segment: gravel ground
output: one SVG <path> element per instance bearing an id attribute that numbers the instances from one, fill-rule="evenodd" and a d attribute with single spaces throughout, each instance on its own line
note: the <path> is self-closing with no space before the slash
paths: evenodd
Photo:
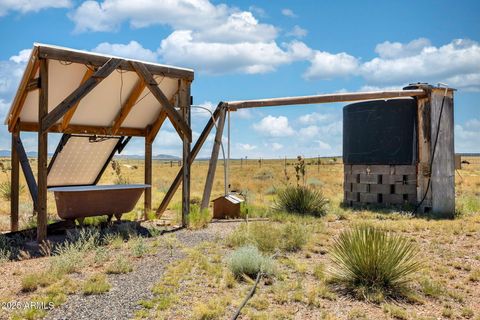
<path id="1" fill-rule="evenodd" d="M 179 249 L 173 251 L 172 257 L 170 251 L 164 248 L 160 248 L 155 255 L 150 255 L 143 258 L 137 263 L 133 272 L 126 274 L 108 276 L 109 281 L 112 286 L 111 290 L 105 294 L 99 295 L 84 296 L 83 294 L 77 294 L 69 296 L 67 302 L 50 312 L 45 319 L 53 319 L 57 320 L 64 319 L 87 319 L 91 320 L 100 319 L 110 319 L 114 320 L 125 319 L 130 319 L 134 316 L 135 312 L 141 308 L 137 304 L 138 300 L 154 298 L 150 289 L 161 277 L 165 268 L 169 263 L 182 257 L 182 253 Z M 203 241 L 214 241 L 220 238 L 223 238 L 234 229 L 237 223 L 211 223 L 208 228 L 196 231 L 186 230 L 181 230 L 174 233 L 179 243 L 187 247 L 192 247 Z"/>

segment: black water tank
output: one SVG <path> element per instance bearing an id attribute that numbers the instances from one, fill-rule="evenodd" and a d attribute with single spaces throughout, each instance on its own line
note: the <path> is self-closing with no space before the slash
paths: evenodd
<path id="1" fill-rule="evenodd" d="M 367 101 L 348 105 L 343 108 L 343 160 L 345 164 L 365 164 L 408 165 L 416 163 L 417 140 L 416 135 L 416 101 L 412 98 L 400 98 L 398 99 Z"/>

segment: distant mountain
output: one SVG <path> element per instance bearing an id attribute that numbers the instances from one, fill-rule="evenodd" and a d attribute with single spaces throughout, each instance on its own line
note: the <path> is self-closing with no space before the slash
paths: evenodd
<path id="1" fill-rule="evenodd" d="M 180 160 L 181 158 L 176 156 L 164 154 L 157 154 L 159 155 L 155 155 L 151 158 L 158 160 Z"/>

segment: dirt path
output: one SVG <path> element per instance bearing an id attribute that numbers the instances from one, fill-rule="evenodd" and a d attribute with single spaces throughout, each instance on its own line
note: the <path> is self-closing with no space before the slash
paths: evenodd
<path id="1" fill-rule="evenodd" d="M 142 308 L 137 304 L 139 300 L 154 298 L 150 289 L 161 277 L 168 264 L 182 257 L 182 250 L 173 250 L 173 256 L 168 248 L 160 248 L 156 254 L 147 256 L 141 259 L 137 264 L 133 272 L 119 275 L 109 275 L 108 279 L 112 287 L 110 291 L 101 295 L 86 296 L 82 294 L 77 294 L 69 296 L 67 302 L 50 312 L 45 319 L 87 319 L 91 320 L 100 319 L 110 319 L 114 320 L 125 319 L 131 319 L 137 310 Z M 215 241 L 222 239 L 236 227 L 237 223 L 211 223 L 207 229 L 194 231 L 186 230 L 179 231 L 174 234 L 181 245 L 188 247 L 192 247 L 204 241 Z"/>

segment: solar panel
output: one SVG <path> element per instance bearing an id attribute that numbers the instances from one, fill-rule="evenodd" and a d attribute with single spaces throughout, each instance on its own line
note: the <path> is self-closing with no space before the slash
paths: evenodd
<path id="1" fill-rule="evenodd" d="M 65 134 L 62 138 L 60 142 L 49 166 L 49 170 L 47 180 L 48 187 L 63 186 L 70 186 L 91 185 L 96 184 L 97 180 L 102 173 L 106 165 L 116 151 L 123 137 L 99 137 L 88 135 L 69 135 Z"/>

